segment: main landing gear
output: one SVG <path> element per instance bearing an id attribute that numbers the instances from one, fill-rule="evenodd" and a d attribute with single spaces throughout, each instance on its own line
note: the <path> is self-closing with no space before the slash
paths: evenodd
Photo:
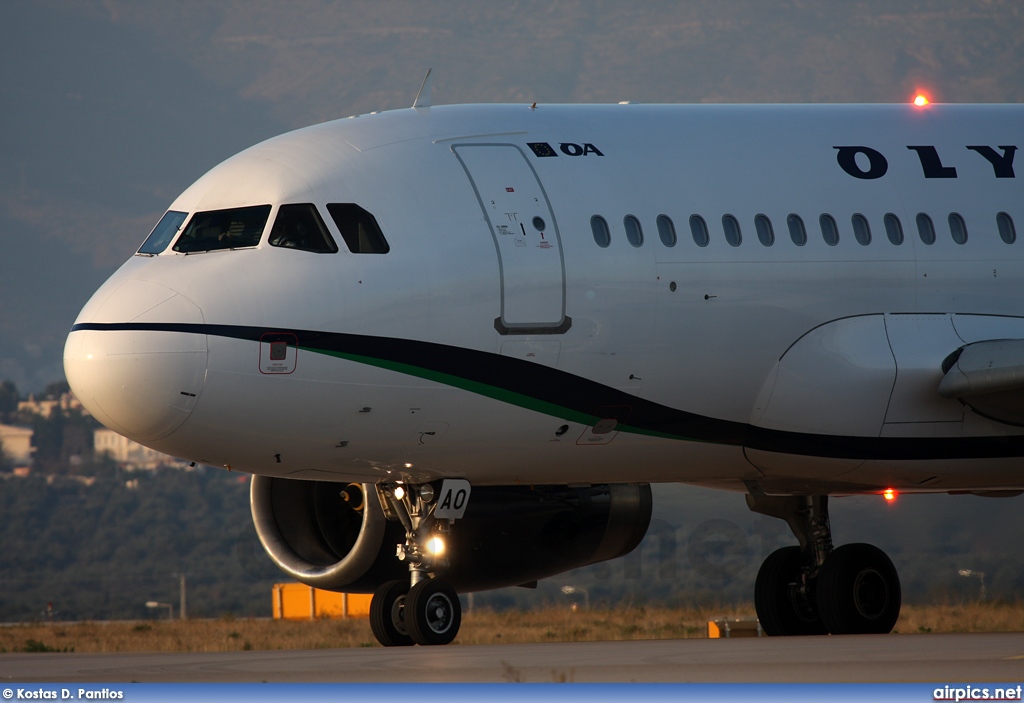
<path id="1" fill-rule="evenodd" d="M 747 494 L 747 503 L 752 511 L 785 520 L 799 541 L 799 546 L 785 547 L 770 554 L 761 566 L 755 582 L 755 606 L 763 631 L 770 635 L 855 634 L 889 633 L 895 625 L 901 607 L 901 589 L 896 569 L 883 551 L 869 544 L 855 543 L 833 548 L 828 513 L 828 496 L 768 496 L 761 493 Z"/>
<path id="2" fill-rule="evenodd" d="M 376 590 L 371 601 L 370 616 L 371 631 L 383 646 L 438 645 L 450 643 L 457 635 L 461 622 L 461 605 L 456 591 L 436 574 L 448 568 L 445 547 L 452 525 L 464 512 L 470 489 L 468 482 L 445 480 L 437 496 L 433 484 L 414 486 L 400 484 L 380 484 L 376 487 L 387 518 L 401 521 L 406 530 L 406 542 L 397 546 L 398 559 L 409 562 L 410 581 L 396 580 L 385 582 Z"/>

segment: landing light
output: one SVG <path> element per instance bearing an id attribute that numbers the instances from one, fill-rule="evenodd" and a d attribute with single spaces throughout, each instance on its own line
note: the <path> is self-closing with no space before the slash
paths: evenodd
<path id="1" fill-rule="evenodd" d="M 898 494 L 898 492 L 892 488 L 888 488 L 883 491 L 882 495 L 887 502 L 891 502 L 895 500 Z"/>
<path id="2" fill-rule="evenodd" d="M 405 495 L 405 489 L 401 486 L 397 486 L 394 491 L 394 495 L 397 500 L 402 500 Z"/>
<path id="3" fill-rule="evenodd" d="M 922 94 L 917 94 L 913 100 L 913 104 L 918 107 L 922 107 L 927 106 L 930 102 L 926 96 Z"/>

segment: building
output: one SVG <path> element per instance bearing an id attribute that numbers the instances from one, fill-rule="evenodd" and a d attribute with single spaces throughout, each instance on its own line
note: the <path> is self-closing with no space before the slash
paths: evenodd
<path id="1" fill-rule="evenodd" d="M 106 453 L 115 461 L 124 467 L 130 469 L 145 469 L 152 470 L 162 466 L 169 466 L 182 467 L 188 464 L 176 458 L 162 453 L 139 444 L 109 429 L 96 429 L 93 434 L 93 444 L 94 452 L 97 456 Z"/>
<path id="2" fill-rule="evenodd" d="M 61 394 L 60 400 L 35 400 L 31 394 L 26 401 L 19 401 L 17 408 L 18 412 L 39 415 L 48 419 L 55 413 L 59 411 L 65 415 L 73 413 L 87 415 L 88 413 L 72 392 Z"/>
<path id="3" fill-rule="evenodd" d="M 32 445 L 33 430 L 29 428 L 0 424 L 0 442 L 3 454 L 18 467 L 31 466 L 34 449 Z"/>

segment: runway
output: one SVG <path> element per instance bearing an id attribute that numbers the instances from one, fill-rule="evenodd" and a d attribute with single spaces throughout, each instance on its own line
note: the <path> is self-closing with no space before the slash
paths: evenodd
<path id="1" fill-rule="evenodd" d="M 933 682 L 937 683 L 994 682 L 1024 682 L 1024 633 L 946 634 L 708 640 L 704 639 L 615 642 L 536 644 L 209 653 L 0 654 L 0 682 L 197 682 L 523 682 L 540 683 L 563 682 Z"/>

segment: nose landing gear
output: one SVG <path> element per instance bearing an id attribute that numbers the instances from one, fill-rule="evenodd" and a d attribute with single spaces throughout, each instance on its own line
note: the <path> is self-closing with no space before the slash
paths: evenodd
<path id="1" fill-rule="evenodd" d="M 449 566 L 445 552 L 446 539 L 455 520 L 463 516 L 470 491 L 467 481 L 445 480 L 437 496 L 433 485 L 408 486 L 401 484 L 379 484 L 377 488 L 381 504 L 388 519 L 401 521 L 406 530 L 406 542 L 397 546 L 397 557 L 409 564 L 410 579 L 408 583 L 398 580 L 386 582 L 377 589 L 371 601 L 370 622 L 374 636 L 383 646 L 434 645 L 447 644 L 455 639 L 461 624 L 461 605 L 455 589 L 438 576 Z"/>

